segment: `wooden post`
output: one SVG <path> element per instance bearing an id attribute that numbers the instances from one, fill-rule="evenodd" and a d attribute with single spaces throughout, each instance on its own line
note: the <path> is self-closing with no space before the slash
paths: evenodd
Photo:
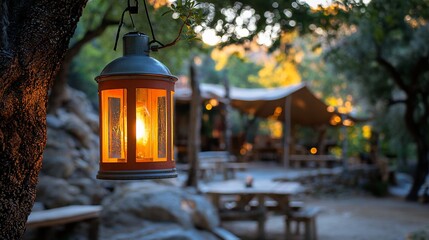
<path id="1" fill-rule="evenodd" d="M 285 100 L 284 113 L 285 118 L 284 127 L 284 142 L 283 161 L 283 165 L 285 168 L 289 168 L 290 153 L 289 148 L 290 150 L 291 127 L 291 108 L 292 96 L 288 96 Z"/>
<path id="2" fill-rule="evenodd" d="M 186 186 L 198 187 L 198 172 L 199 168 L 198 153 L 200 151 L 201 141 L 200 131 L 201 127 L 201 117 L 202 113 L 201 106 L 201 94 L 199 86 L 199 82 L 196 76 L 194 62 L 192 58 L 190 66 L 190 81 L 192 90 L 192 94 L 190 110 L 190 125 L 187 147 L 188 157 L 188 161 L 190 166 L 188 178 L 186 182 Z"/>
<path id="3" fill-rule="evenodd" d="M 348 158 L 347 153 L 348 149 L 347 136 L 347 128 L 344 124 L 344 120 L 347 118 L 345 114 L 341 114 L 341 120 L 342 128 L 341 126 L 342 138 L 342 156 L 343 166 L 344 170 L 348 171 Z"/>
<path id="4" fill-rule="evenodd" d="M 231 105 L 230 90 L 230 86 L 228 78 L 225 76 L 223 79 L 223 83 L 225 90 L 225 102 L 224 115 L 225 127 L 224 138 L 225 148 L 224 148 L 230 155 L 232 151 L 231 140 L 232 133 L 231 128 L 231 119 L 230 115 L 231 111 Z"/>

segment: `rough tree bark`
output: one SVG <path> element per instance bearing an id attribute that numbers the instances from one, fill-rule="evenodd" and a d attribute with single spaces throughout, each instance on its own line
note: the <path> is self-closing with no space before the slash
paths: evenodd
<path id="1" fill-rule="evenodd" d="M 188 144 L 187 148 L 188 156 L 188 161 L 190 166 L 188 178 L 186 182 L 186 186 L 194 187 L 198 187 L 198 168 L 199 170 L 198 152 L 200 151 L 201 141 L 200 133 L 201 129 L 201 117 L 202 113 L 201 106 L 201 95 L 199 86 L 199 82 L 196 76 L 195 69 L 194 61 L 192 59 L 190 69 L 190 80 L 192 92 L 191 106 L 190 111 L 190 131 L 188 137 Z"/>
<path id="2" fill-rule="evenodd" d="M 406 106 L 405 121 L 407 128 L 411 135 L 416 145 L 417 149 L 417 165 L 414 171 L 413 179 L 413 183 L 409 193 L 407 194 L 406 199 L 410 201 L 418 201 L 418 194 L 421 187 L 425 182 L 429 169 L 429 146 L 427 140 L 427 136 L 429 128 L 427 125 L 428 118 L 415 120 L 415 113 L 418 107 L 416 95 L 408 96 L 406 102 Z M 426 112 L 429 112 L 428 106 L 425 106 Z"/>
<path id="3" fill-rule="evenodd" d="M 118 22 L 109 19 L 108 15 L 110 12 L 112 5 L 111 5 L 105 13 L 99 25 L 92 29 L 87 31 L 82 38 L 72 45 L 66 53 L 63 60 L 59 71 L 55 78 L 49 97 L 48 104 L 48 113 L 55 114 L 57 110 L 68 98 L 66 89 L 69 72 L 72 61 L 81 50 L 84 46 L 92 40 L 100 36 L 109 26 L 118 24 Z"/>
<path id="4" fill-rule="evenodd" d="M 46 140 L 46 110 L 49 87 L 57 72 L 68 46 L 69 41 L 75 29 L 86 0 L 37 0 L 33 1 L 15 0 L 2 0 L 0 4 L 0 77 L 0 175 L 0 239 L 21 239 L 25 229 L 25 223 L 34 202 L 36 186 Z"/>

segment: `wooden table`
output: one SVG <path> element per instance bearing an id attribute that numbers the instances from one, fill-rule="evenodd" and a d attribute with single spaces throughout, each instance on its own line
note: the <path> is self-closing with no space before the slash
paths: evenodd
<path id="1" fill-rule="evenodd" d="M 302 193 L 305 189 L 300 183 L 294 182 L 276 182 L 269 180 L 254 180 L 252 187 L 245 187 L 245 180 L 230 180 L 226 181 L 209 183 L 200 187 L 201 191 L 209 196 L 214 204 L 219 210 L 220 217 L 232 220 L 246 219 L 257 220 L 258 222 L 258 239 L 264 239 L 266 213 L 267 211 L 265 203 L 267 199 L 271 199 L 277 203 L 276 206 L 278 207 L 277 211 L 281 213 L 286 213 L 288 206 L 290 196 Z M 227 209 L 223 204 L 222 198 L 229 198 L 233 197 L 235 199 L 234 204 L 234 208 Z M 255 203 L 257 204 L 255 208 L 251 210 L 251 206 Z"/>

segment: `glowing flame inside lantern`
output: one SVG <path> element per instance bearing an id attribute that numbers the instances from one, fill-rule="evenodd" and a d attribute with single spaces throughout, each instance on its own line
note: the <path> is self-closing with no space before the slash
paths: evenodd
<path id="1" fill-rule="evenodd" d="M 150 115 L 148 110 L 145 106 L 141 106 L 136 108 L 136 144 L 138 147 L 138 149 L 142 149 L 144 151 L 137 153 L 137 157 L 142 158 L 146 157 L 146 155 L 147 155 L 145 150 L 148 144 L 149 140 L 150 133 L 149 130 L 150 125 L 149 124 Z"/>

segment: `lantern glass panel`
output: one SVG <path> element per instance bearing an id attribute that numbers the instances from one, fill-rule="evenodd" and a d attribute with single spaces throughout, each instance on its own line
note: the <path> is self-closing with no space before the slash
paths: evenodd
<path id="1" fill-rule="evenodd" d="M 102 145 L 103 151 L 102 162 L 126 162 L 126 144 L 127 139 L 126 112 L 126 89 L 112 89 L 110 90 L 105 90 L 101 91 L 102 105 L 102 124 L 103 122 L 102 131 Z"/>
<path id="2" fill-rule="evenodd" d="M 167 103 L 166 90 L 159 89 L 137 88 L 136 91 L 136 162 L 142 162 L 167 161 Z"/>
<path id="3" fill-rule="evenodd" d="M 171 151 L 172 157 L 170 158 L 174 161 L 175 160 L 174 147 L 173 140 L 174 142 L 174 125 L 173 121 L 174 117 L 174 93 L 172 90 L 170 97 L 171 115 L 170 134 L 171 132 Z"/>

